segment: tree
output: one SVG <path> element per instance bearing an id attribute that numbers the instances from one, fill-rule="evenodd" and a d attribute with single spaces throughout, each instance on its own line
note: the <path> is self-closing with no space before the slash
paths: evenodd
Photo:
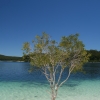
<path id="1" fill-rule="evenodd" d="M 84 48 L 84 44 L 78 38 L 79 34 L 71 35 L 67 37 L 66 36 L 62 37 L 61 41 L 58 44 L 56 41 L 52 40 L 51 39 L 49 35 L 45 33 L 43 33 L 42 36 L 36 36 L 36 39 L 32 42 L 34 45 L 33 49 L 31 48 L 30 47 L 30 43 L 28 42 L 24 43 L 23 47 L 24 53 L 24 54 L 29 55 L 30 59 L 30 62 L 33 67 L 32 66 L 31 72 L 34 68 L 35 67 L 40 68 L 42 72 L 45 76 L 50 84 L 51 92 L 51 100 L 55 100 L 57 96 L 57 94 L 59 87 L 63 85 L 68 79 L 72 71 L 77 72 L 75 71 L 82 70 L 82 65 L 89 60 L 89 56 Z M 61 82 L 62 75 L 64 71 L 67 67 L 68 69 L 68 74 L 64 80 L 62 81 Z M 67 71 L 66 72 L 67 74 Z"/>
<path id="2" fill-rule="evenodd" d="M 92 62 L 100 62 L 100 51 L 94 50 L 87 50 L 87 52 L 91 54 L 89 61 Z"/>

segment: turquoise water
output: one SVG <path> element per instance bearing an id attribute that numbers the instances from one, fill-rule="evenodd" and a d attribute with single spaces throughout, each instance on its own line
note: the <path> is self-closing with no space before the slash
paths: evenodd
<path id="1" fill-rule="evenodd" d="M 27 63 L 19 62 L 0 62 L 0 100 L 51 100 L 50 97 L 50 91 L 49 84 L 46 80 L 43 74 L 38 71 L 37 71 L 33 73 L 28 73 L 29 66 L 31 66 Z M 56 100 L 100 100 L 100 66 L 99 68 L 100 63 L 96 63 L 98 64 L 94 64 L 84 65 L 86 66 L 85 68 L 86 74 L 81 73 L 73 74 L 71 76 L 67 82 L 61 87 L 60 88 L 58 92 L 58 95 Z"/>

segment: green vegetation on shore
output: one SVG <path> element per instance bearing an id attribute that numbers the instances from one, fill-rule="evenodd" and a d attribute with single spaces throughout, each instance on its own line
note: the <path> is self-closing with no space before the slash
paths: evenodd
<path id="1" fill-rule="evenodd" d="M 100 51 L 94 50 L 87 50 L 87 52 L 91 54 L 89 61 L 90 62 L 100 62 Z"/>
<path id="2" fill-rule="evenodd" d="M 3 61 L 23 61 L 23 58 L 21 57 L 12 56 L 8 56 L 2 55 L 0 53 L 0 60 Z"/>

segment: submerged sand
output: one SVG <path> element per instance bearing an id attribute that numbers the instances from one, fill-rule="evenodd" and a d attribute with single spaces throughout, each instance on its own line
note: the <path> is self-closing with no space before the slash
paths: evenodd
<path id="1" fill-rule="evenodd" d="M 0 100 L 51 100 L 50 98 L 49 89 L 49 85 L 47 84 L 31 82 L 0 82 Z M 75 81 L 73 83 L 72 81 L 64 85 L 59 89 L 57 99 L 55 100 L 100 100 L 100 81 L 98 80 L 94 81 L 90 81 L 87 80 L 80 82 Z"/>

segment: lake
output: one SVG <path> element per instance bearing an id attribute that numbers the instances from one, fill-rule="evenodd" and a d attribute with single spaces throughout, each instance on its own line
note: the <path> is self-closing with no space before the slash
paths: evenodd
<path id="1" fill-rule="evenodd" d="M 28 71 L 30 67 L 30 64 L 25 62 L 0 62 L 0 100 L 52 100 L 49 98 L 51 98 L 49 93 L 50 89 L 49 84 L 42 73 L 38 71 L 32 72 L 34 73 L 29 73 Z M 71 74 L 71 75 L 68 81 L 61 87 L 60 88 L 58 92 L 58 95 L 56 100 L 100 100 L 100 63 L 89 63 L 84 65 L 85 74 L 79 72 L 77 73 Z"/>

